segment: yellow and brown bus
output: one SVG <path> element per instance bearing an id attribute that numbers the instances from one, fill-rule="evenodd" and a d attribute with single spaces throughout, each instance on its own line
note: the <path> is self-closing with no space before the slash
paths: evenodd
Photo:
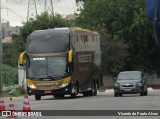
<path id="1" fill-rule="evenodd" d="M 99 87 L 103 85 L 102 79 L 101 66 L 101 58 L 100 41 L 100 37 L 99 33 L 95 32 L 89 30 L 76 27 L 69 28 L 58 28 L 43 30 L 34 31 L 29 35 L 27 40 L 26 51 L 20 54 L 19 59 L 19 65 L 26 67 L 26 79 L 27 91 L 28 95 L 35 95 L 35 100 L 40 100 L 41 96 L 50 95 L 54 95 L 54 97 L 64 97 L 64 95 L 70 95 L 74 98 L 78 93 L 82 93 L 84 97 L 85 96 L 90 96 L 97 95 L 97 91 Z"/>

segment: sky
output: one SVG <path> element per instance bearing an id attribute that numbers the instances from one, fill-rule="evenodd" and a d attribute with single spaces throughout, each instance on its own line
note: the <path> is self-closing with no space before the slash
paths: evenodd
<path id="1" fill-rule="evenodd" d="M 1 18 L 2 22 L 10 22 L 10 26 L 22 26 L 22 22 L 26 22 L 27 20 L 28 2 L 28 0 L 1 0 L 1 8 L 2 6 L 1 13 Z M 54 13 L 58 13 L 64 16 L 64 17 L 68 14 L 74 14 L 75 11 L 76 13 L 77 7 L 75 1 L 76 0 L 52 0 L 53 2 Z M 37 13 L 40 14 L 44 11 L 44 6 L 45 0 L 35 0 L 36 2 L 37 8 Z M 31 3 L 34 3 L 33 0 L 30 0 L 30 7 L 30 16 L 34 16 L 35 14 L 35 8 L 33 4 Z M 50 0 L 46 0 L 49 7 Z"/>

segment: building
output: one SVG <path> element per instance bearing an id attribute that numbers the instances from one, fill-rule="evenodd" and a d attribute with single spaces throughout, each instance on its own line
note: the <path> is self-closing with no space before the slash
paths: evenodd
<path id="1" fill-rule="evenodd" d="M 4 37 L 6 38 L 2 39 L 2 43 L 12 43 L 12 37 Z"/>
<path id="2" fill-rule="evenodd" d="M 7 28 L 5 33 L 5 37 L 10 37 L 14 34 L 19 34 L 20 30 L 21 29 L 17 26 L 15 27 L 11 27 L 11 26 Z"/>
<path id="3" fill-rule="evenodd" d="M 68 14 L 70 15 L 66 15 L 66 19 L 70 21 L 71 20 L 75 20 L 76 19 L 76 15 L 72 14 Z"/>
<path id="4" fill-rule="evenodd" d="M 20 28 L 21 27 L 17 26 L 12 27 L 14 26 L 10 26 L 9 22 L 5 22 L 7 23 L 1 23 L 2 29 L 2 42 L 7 43 L 7 42 L 11 42 L 12 38 L 11 38 L 13 34 L 19 34 L 20 30 Z"/>
<path id="5" fill-rule="evenodd" d="M 2 31 L 2 39 L 5 39 L 6 33 L 6 31 L 9 26 L 9 22 L 5 23 L 1 23 Z"/>

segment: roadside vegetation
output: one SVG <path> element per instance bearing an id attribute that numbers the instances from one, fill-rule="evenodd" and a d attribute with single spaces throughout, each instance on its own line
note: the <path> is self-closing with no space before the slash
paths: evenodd
<path id="1" fill-rule="evenodd" d="M 18 84 L 18 72 L 17 68 L 12 67 L 7 65 L 3 65 L 2 70 L 3 84 L 4 87 L 13 85 Z"/>
<path id="2" fill-rule="evenodd" d="M 25 87 L 19 87 L 21 88 L 14 89 L 0 93 L 0 97 L 17 97 L 23 95 L 27 95 L 27 93 L 25 89 L 23 88 Z"/>

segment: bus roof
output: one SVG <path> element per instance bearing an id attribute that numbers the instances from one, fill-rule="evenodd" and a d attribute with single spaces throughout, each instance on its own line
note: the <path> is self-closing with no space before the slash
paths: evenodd
<path id="1" fill-rule="evenodd" d="M 43 36 L 45 33 L 45 35 L 50 34 L 63 35 L 61 34 L 65 35 L 69 34 L 69 30 L 67 29 L 63 29 L 59 30 L 59 29 L 54 28 L 52 29 L 38 30 L 35 31 L 30 34 L 29 36 Z"/>
<path id="2" fill-rule="evenodd" d="M 76 32 L 84 32 L 89 33 L 95 35 L 99 35 L 99 33 L 94 31 L 90 31 L 90 30 L 77 27 L 72 27 L 70 28 L 71 32 L 75 33 Z"/>
<path id="3" fill-rule="evenodd" d="M 45 34 L 54 34 L 58 35 L 65 34 L 63 35 L 67 34 L 72 33 L 72 34 L 79 33 L 79 32 L 84 33 L 96 35 L 99 35 L 99 33 L 94 31 L 91 31 L 87 29 L 83 29 L 78 27 L 58 27 L 60 28 L 56 28 L 41 30 L 37 30 L 31 33 L 29 36 L 43 36 Z"/>

